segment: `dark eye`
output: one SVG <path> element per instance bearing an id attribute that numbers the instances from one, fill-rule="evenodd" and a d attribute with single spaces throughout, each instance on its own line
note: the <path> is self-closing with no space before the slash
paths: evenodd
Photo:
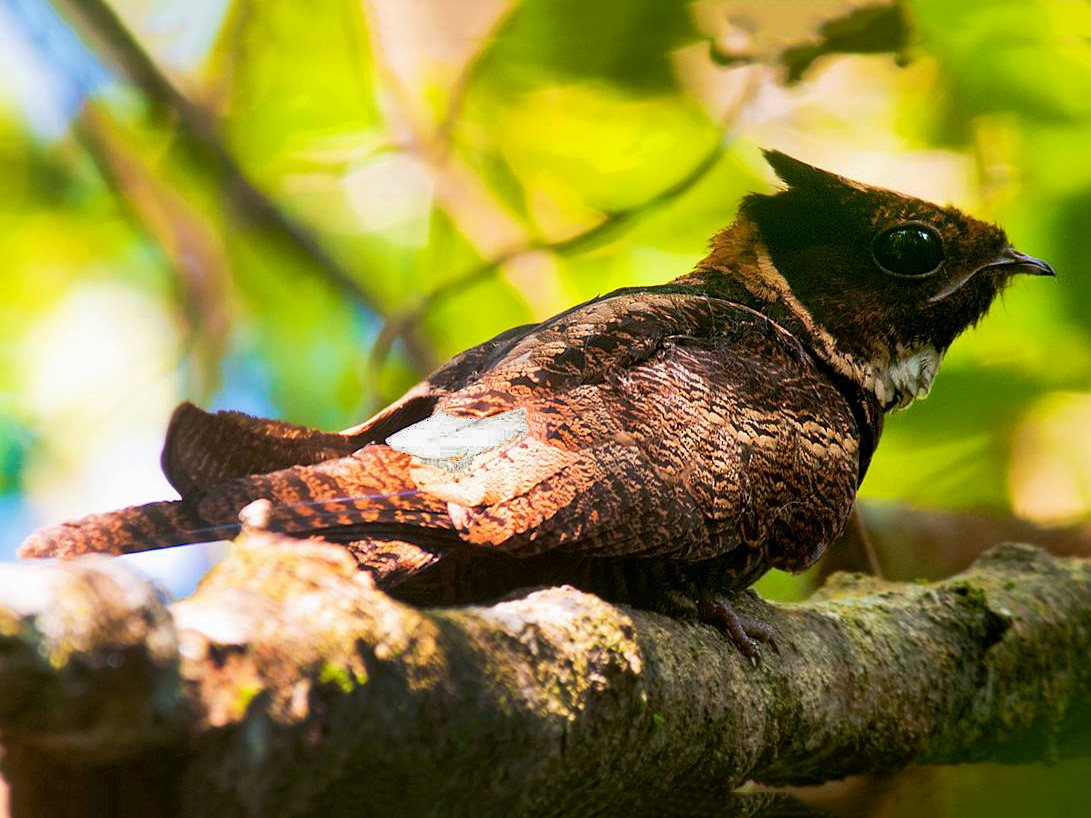
<path id="1" fill-rule="evenodd" d="M 933 228 L 918 224 L 906 224 L 887 229 L 877 235 L 873 241 L 872 250 L 874 260 L 886 272 L 900 276 L 922 276 L 935 272 L 944 259 L 942 242 L 938 234 Z"/>

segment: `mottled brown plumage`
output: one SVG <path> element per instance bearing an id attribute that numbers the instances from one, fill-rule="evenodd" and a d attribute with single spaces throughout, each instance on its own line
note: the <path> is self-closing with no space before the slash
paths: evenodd
<path id="1" fill-rule="evenodd" d="M 746 653 L 761 628 L 738 622 L 721 593 L 747 587 L 771 567 L 798 572 L 814 563 L 844 526 L 881 431 L 883 413 L 926 393 L 944 352 L 958 333 L 975 323 L 1015 272 L 1051 273 L 1047 265 L 1013 251 L 1001 230 L 956 211 L 846 180 L 771 151 L 768 158 L 789 188 L 779 193 L 747 197 L 734 224 L 716 237 L 709 255 L 693 272 L 667 285 L 611 292 L 537 325 L 515 328 L 454 358 L 376 417 L 342 434 L 325 433 L 232 412 L 209 415 L 186 403 L 174 415 L 164 448 L 163 469 L 183 499 L 98 515 L 38 532 L 23 547 L 25 556 L 68 556 L 89 551 L 123 553 L 230 535 L 241 513 L 250 524 L 345 543 L 386 589 L 412 602 L 433 603 L 488 599 L 522 586 L 566 582 L 647 607 L 689 606 L 724 627 Z"/>

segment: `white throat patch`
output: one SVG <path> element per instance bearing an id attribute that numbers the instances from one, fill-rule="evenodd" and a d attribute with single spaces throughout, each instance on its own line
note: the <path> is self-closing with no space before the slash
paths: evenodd
<path id="1" fill-rule="evenodd" d="M 765 246 L 759 241 L 754 243 L 754 257 L 761 275 L 744 279 L 744 285 L 755 295 L 767 301 L 778 299 L 783 302 L 802 324 L 816 346 L 816 352 L 838 371 L 874 393 L 885 411 L 908 406 L 914 399 L 925 397 L 929 391 L 943 356 L 933 345 L 928 344 L 918 347 L 906 348 L 899 344 L 893 351 L 893 360 L 887 355 L 867 361 L 860 361 L 854 356 L 840 350 L 835 339 L 826 329 L 817 324 L 805 306 L 795 297 L 787 281 L 776 269 Z"/>
<path id="2" fill-rule="evenodd" d="M 928 344 L 921 347 L 906 349 L 899 345 L 895 350 L 894 360 L 873 360 L 867 365 L 871 376 L 869 385 L 884 409 L 903 408 L 909 405 L 914 399 L 926 397 L 930 389 L 943 357 L 934 346 Z"/>

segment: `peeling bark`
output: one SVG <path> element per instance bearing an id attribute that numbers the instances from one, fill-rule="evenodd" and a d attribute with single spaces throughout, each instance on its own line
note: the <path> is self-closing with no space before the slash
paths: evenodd
<path id="1" fill-rule="evenodd" d="M 769 605 L 748 594 L 738 601 L 739 612 L 769 623 L 777 645 L 754 667 L 715 629 L 609 604 L 568 587 L 538 590 L 489 606 L 420 610 L 389 599 L 339 547 L 250 533 L 189 599 L 166 606 L 148 583 L 116 562 L 94 557 L 61 564 L 0 566 L 0 730 L 14 815 L 354 816 L 722 814 L 742 782 L 813 783 L 858 773 L 891 771 L 912 763 L 1036 760 L 1086 754 L 1091 742 L 1091 565 L 1018 545 L 1001 546 L 980 558 L 966 573 L 936 584 L 894 584 L 842 574 L 806 604 Z"/>

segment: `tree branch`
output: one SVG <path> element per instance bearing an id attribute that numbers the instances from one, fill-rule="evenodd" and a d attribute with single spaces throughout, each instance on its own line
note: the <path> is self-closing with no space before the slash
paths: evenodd
<path id="1" fill-rule="evenodd" d="M 15 816 L 48 814 L 61 769 L 68 787 L 89 795 L 75 815 L 113 815 L 116 804 L 151 804 L 171 815 L 549 815 L 582 813 L 639 815 L 663 802 L 699 814 L 747 779 L 771 783 L 814 783 L 856 773 L 894 770 L 911 763 L 1032 760 L 1087 753 L 1091 746 L 1091 565 L 1081 560 L 1055 558 L 1029 546 L 1000 546 L 963 574 L 935 585 L 890 584 L 844 575 L 810 603 L 778 607 L 744 596 L 739 611 L 769 623 L 779 648 L 751 667 L 716 630 L 606 603 L 569 587 L 540 590 L 486 607 L 418 610 L 389 599 L 339 547 L 250 532 L 191 598 L 165 607 L 147 583 L 116 562 L 94 557 L 61 564 L 0 566 L 0 725 Z"/>

